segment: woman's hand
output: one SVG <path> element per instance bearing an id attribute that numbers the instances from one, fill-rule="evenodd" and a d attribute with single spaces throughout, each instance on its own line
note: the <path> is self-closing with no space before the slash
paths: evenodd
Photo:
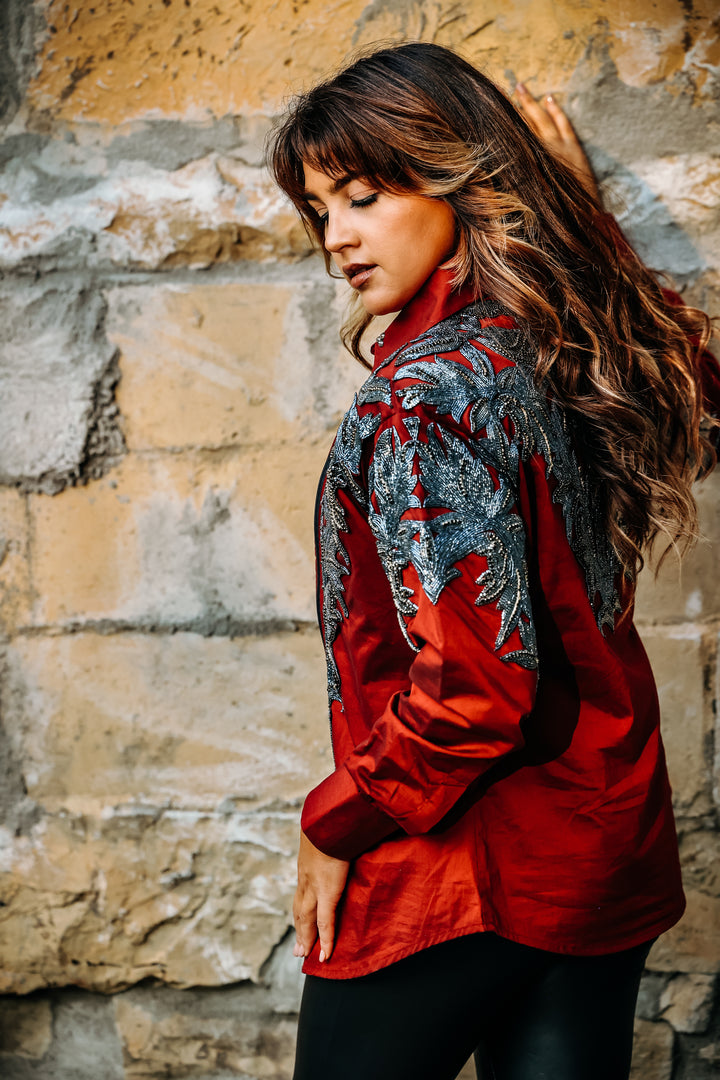
<path id="1" fill-rule="evenodd" d="M 350 863 L 327 855 L 315 847 L 301 831 L 298 859 L 298 883 L 293 906 L 293 916 L 297 940 L 293 951 L 295 956 L 309 956 L 318 935 L 320 939 L 320 962 L 329 959 L 333 951 L 335 932 L 335 913 L 346 884 Z"/>
<path id="2" fill-rule="evenodd" d="M 573 168 L 581 182 L 592 196 L 599 201 L 599 191 L 594 173 L 581 144 L 568 118 L 551 95 L 545 97 L 541 106 L 522 83 L 517 83 L 515 90 L 522 111 L 531 129 L 545 144 L 551 152 Z"/>

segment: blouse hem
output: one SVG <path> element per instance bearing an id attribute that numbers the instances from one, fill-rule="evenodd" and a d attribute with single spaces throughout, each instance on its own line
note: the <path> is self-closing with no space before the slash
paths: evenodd
<path id="1" fill-rule="evenodd" d="M 638 932 L 609 947 L 605 943 L 594 946 L 577 947 L 549 936 L 539 935 L 528 935 L 507 930 L 489 922 L 476 920 L 451 933 L 432 936 L 426 939 L 418 946 L 408 946 L 384 955 L 381 959 L 342 965 L 340 969 L 332 967 L 332 957 L 321 964 L 317 959 L 318 947 L 317 943 L 310 957 L 305 960 L 302 968 L 303 974 L 332 979 L 355 978 L 371 974 L 427 948 L 474 933 L 491 932 L 515 943 L 562 955 L 589 956 L 607 955 L 635 947 L 657 937 L 668 930 L 679 921 L 685 910 L 685 898 L 671 913 L 648 928 Z"/>

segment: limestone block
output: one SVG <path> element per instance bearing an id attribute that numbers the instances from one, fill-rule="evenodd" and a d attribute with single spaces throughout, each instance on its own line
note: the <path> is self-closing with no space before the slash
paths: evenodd
<path id="1" fill-rule="evenodd" d="M 22 1059 L 38 1060 L 44 1057 L 52 1042 L 52 1016 L 49 1002 L 43 999 L 29 1000 L 7 997 L 0 1000 L 0 1066 L 4 1055 L 16 1055 Z"/>
<path id="2" fill-rule="evenodd" d="M 670 553 L 656 578 L 649 566 L 639 576 L 636 608 L 636 621 L 640 624 L 706 620 L 720 617 L 720 576 L 717 572 L 718 556 L 720 549 L 720 470 L 716 470 L 703 482 L 697 485 L 695 490 L 699 511 L 701 539 L 680 565 Z"/>
<path id="3" fill-rule="evenodd" d="M 692 887 L 686 887 L 687 909 L 679 923 L 660 937 L 651 950 L 646 966 L 649 970 L 665 972 L 677 972 L 703 974 L 714 974 L 720 970 L 720 899 Z"/>
<path id="4" fill-rule="evenodd" d="M 118 403 L 124 417 L 126 438 L 130 449 L 266 444 L 291 439 L 322 438 L 324 447 L 366 372 L 339 347 L 339 325 L 345 290 L 338 294 L 335 284 L 319 273 L 301 282 L 194 284 L 122 287 L 109 291 L 108 334 L 120 350 L 121 381 L 118 390 Z"/>
<path id="5" fill-rule="evenodd" d="M 19 625 L 27 622 L 30 599 L 30 589 L 28 555 L 28 529 L 26 499 L 15 489 L 0 487 L 0 632 L 10 633 Z"/>
<path id="6" fill-rule="evenodd" d="M 660 997 L 668 982 L 668 976 L 646 970 L 642 976 L 640 984 L 636 1007 L 636 1016 L 641 1019 L 651 1021 L 658 1020 L 660 1011 Z"/>
<path id="7" fill-rule="evenodd" d="M 664 270 L 675 276 L 687 275 L 698 276 L 708 265 L 715 266 L 720 238 L 720 157 L 709 153 L 696 151 L 671 156 L 640 158 L 629 162 L 613 179 L 614 197 L 623 208 L 617 216 L 646 261 L 657 270 Z"/>
<path id="8" fill-rule="evenodd" d="M 169 993 L 151 996 L 140 991 L 130 991 L 118 996 L 114 1001 L 117 1027 L 123 1042 L 125 1061 L 125 1080 L 197 1077 L 203 1080 L 227 1080 L 231 1077 L 285 1080 L 292 1074 L 296 1029 L 296 1021 L 264 1015 L 247 1015 L 241 991 L 228 991 L 222 996 L 205 992 L 201 998 L 191 992 L 180 995 Z"/>
<path id="9" fill-rule="evenodd" d="M 40 995 L 21 999 L 16 1003 L 20 1018 L 38 1002 L 52 1015 L 52 1041 L 41 1059 L 30 1061 L 11 1055 L 4 1059 L 0 1054 L 0 1066 L 4 1080 L 124 1080 L 121 1042 L 115 1027 L 112 1001 L 100 994 L 88 994 L 81 991 L 69 990 L 57 995 Z"/>
<path id="10" fill-rule="evenodd" d="M 184 266 L 203 267 L 238 259 L 304 255 L 310 250 L 309 241 L 292 208 L 263 171 L 227 154 L 211 153 L 171 171 L 141 160 L 117 160 L 111 165 L 97 145 L 53 140 L 12 159 L 0 171 L 0 270 L 31 265 L 51 269 L 106 265 L 152 269 Z"/>
<path id="11" fill-rule="evenodd" d="M 698 1052 L 698 1056 L 702 1061 L 706 1061 L 712 1066 L 716 1068 L 720 1066 L 720 1041 L 716 1041 L 703 1046 Z"/>
<path id="12" fill-rule="evenodd" d="M 0 356 L 0 429 L 3 435 L 0 451 L 0 483 L 29 482 L 55 491 L 80 474 L 95 418 L 95 394 L 103 375 L 114 360 L 115 350 L 104 335 L 105 304 L 101 296 L 77 284 L 24 284 L 3 286 L 0 296 L 0 335 L 3 341 Z"/>
<path id="13" fill-rule="evenodd" d="M 318 631 L 309 631 L 229 640 L 181 633 L 170 635 L 76 635 L 17 639 L 7 651 L 7 675 L 3 689 L 3 722 L 23 771 L 29 795 L 50 810 L 101 813 L 107 805 L 171 806 L 194 811 L 216 809 L 224 800 L 263 804 L 274 799 L 294 804 L 331 769 L 323 656 Z M 252 842 L 251 823 L 243 824 L 243 839 Z"/>
<path id="14" fill-rule="evenodd" d="M 292 951 L 296 939 L 294 930 L 291 929 L 281 943 L 275 948 L 269 961 L 262 970 L 263 982 L 268 986 L 273 1010 L 279 1014 L 298 1014 L 304 980 L 302 965 Z"/>
<path id="15" fill-rule="evenodd" d="M 716 977 L 712 975 L 696 974 L 676 975 L 669 981 L 660 998 L 660 1005 L 663 1019 L 670 1023 L 675 1030 L 685 1033 L 699 1033 L 707 1030 L 713 1005 Z"/>
<path id="16" fill-rule="evenodd" d="M 706 67 L 716 59 L 711 0 L 697 2 L 689 19 L 680 0 L 669 0 L 661 6 L 646 0 L 627 11 L 616 6 L 602 9 L 604 27 L 598 27 L 598 10 L 582 0 L 526 0 L 509 5 L 501 0 L 468 3 L 459 7 L 450 0 L 413 0 L 404 4 L 371 3 L 366 0 L 310 0 L 299 9 L 249 0 L 241 6 L 198 0 L 188 7 L 175 0 L 161 6 L 153 0 L 136 0 L 131 9 L 114 3 L 102 9 L 70 8 L 61 0 L 46 0 L 47 30 L 29 92 L 31 107 L 66 121 L 94 120 L 107 125 L 156 115 L 195 120 L 232 113 L 274 112 L 289 90 L 320 78 L 356 46 L 380 40 L 424 38 L 455 47 L 499 73 L 516 70 L 537 83 L 539 91 L 561 88 L 584 54 L 587 42 L 603 30 L 620 77 L 633 87 L 651 84 L 684 73 L 700 88 L 707 77 Z"/>
<path id="17" fill-rule="evenodd" d="M 3 957 L 0 992 L 23 994 L 41 987 L 72 985 L 106 992 L 124 988 L 149 977 L 178 986 L 217 986 L 260 977 L 262 967 L 288 929 L 295 879 L 294 856 L 298 836 L 297 809 L 281 808 L 219 813 L 108 805 L 103 815 L 49 815 L 23 838 L 14 838 L 4 830 L 0 879 L 0 947 Z"/>
<path id="18" fill-rule="evenodd" d="M 178 985 L 218 985 L 259 977 L 276 944 L 286 936 L 294 884 L 299 805 L 307 790 L 331 770 L 323 662 L 317 632 L 232 640 L 184 634 L 151 637 L 86 635 L 18 639 L 8 650 L 2 706 L 4 721 L 29 794 L 45 811 L 21 836 L 6 828 L 0 837 L 0 992 L 26 993 L 39 987 L 72 984 L 103 990 L 117 989 L 151 976 Z"/>
<path id="19" fill-rule="evenodd" d="M 685 822 L 680 827 L 680 855 L 683 868 L 683 878 L 687 885 L 713 896 L 720 896 L 720 833 L 703 828 L 688 829 Z"/>
<path id="20" fill-rule="evenodd" d="M 316 488 L 327 446 L 308 442 L 295 445 L 281 443 L 253 450 L 143 456 L 130 454 L 109 476 L 88 486 L 67 491 L 53 499 L 31 495 L 33 588 L 37 591 L 33 619 L 36 625 L 74 625 L 105 620 L 140 628 L 187 628 L 203 634 L 244 632 L 250 624 L 287 620 L 315 623 L 313 510 Z"/>
<path id="21" fill-rule="evenodd" d="M 699 815 L 708 812 L 711 806 L 710 786 L 711 782 L 709 763 L 707 759 L 707 743 L 712 722 L 711 694 L 706 693 L 705 683 L 712 650 L 701 629 L 691 624 L 677 627 L 642 627 L 642 638 L 651 661 L 659 692 L 663 734 L 675 804 L 683 813 Z"/>
<path id="22" fill-rule="evenodd" d="M 671 1080 L 673 1068 L 673 1054 L 674 1038 L 673 1029 L 667 1023 L 653 1023 L 640 1019 L 635 1020 L 632 1066 L 629 1080 Z"/>

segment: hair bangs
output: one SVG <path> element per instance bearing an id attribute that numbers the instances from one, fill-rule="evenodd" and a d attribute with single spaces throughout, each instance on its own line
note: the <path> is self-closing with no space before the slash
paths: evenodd
<path id="1" fill-rule="evenodd" d="M 415 186 L 408 175 L 406 163 L 395 148 L 377 135 L 381 123 L 373 124 L 371 116 L 354 116 L 353 123 L 348 123 L 348 116 L 356 112 L 357 102 L 338 100 L 336 95 L 327 100 L 318 92 L 301 103 L 275 134 L 271 144 L 270 164 L 276 180 L 306 219 L 315 224 L 316 216 L 306 202 L 304 167 L 308 166 L 336 179 L 345 176 L 365 178 L 383 190 L 410 190 Z"/>

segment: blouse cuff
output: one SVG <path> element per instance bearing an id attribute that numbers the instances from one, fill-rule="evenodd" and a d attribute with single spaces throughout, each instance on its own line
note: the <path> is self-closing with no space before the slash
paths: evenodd
<path id="1" fill-rule="evenodd" d="M 398 830 L 396 821 L 381 810 L 366 796 L 359 791 L 347 768 L 341 766 L 310 792 L 305 801 L 301 819 L 302 830 L 314 846 L 332 857 L 350 861 Z"/>

